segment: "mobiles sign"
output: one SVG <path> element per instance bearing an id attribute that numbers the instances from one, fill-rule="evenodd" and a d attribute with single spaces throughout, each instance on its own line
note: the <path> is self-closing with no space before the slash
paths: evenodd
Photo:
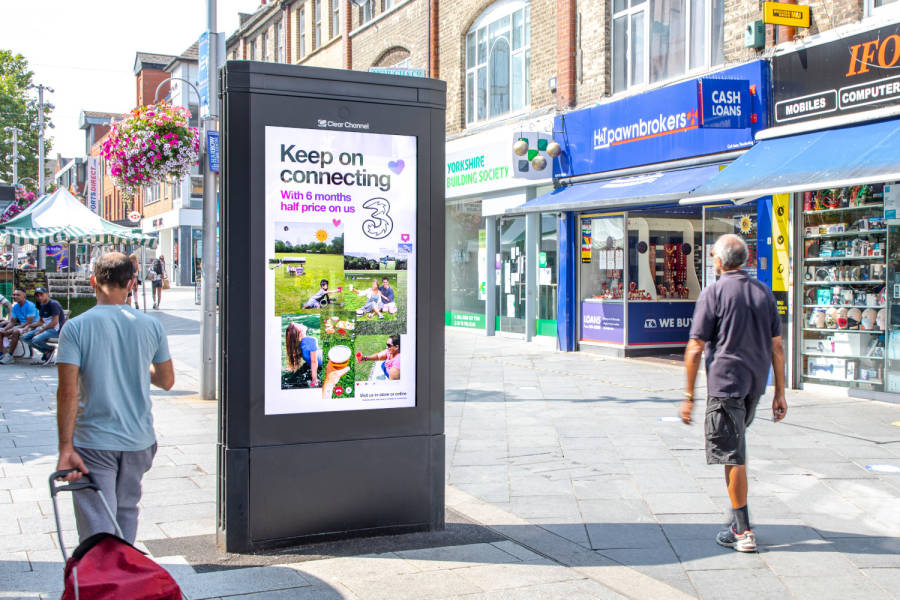
<path id="1" fill-rule="evenodd" d="M 784 124 L 871 110 L 900 103 L 900 23 L 887 26 L 775 57 L 773 63 L 775 124 Z"/>

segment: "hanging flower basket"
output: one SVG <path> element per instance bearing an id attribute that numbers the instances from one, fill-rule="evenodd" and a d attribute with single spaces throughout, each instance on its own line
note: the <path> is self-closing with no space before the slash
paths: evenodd
<path id="1" fill-rule="evenodd" d="M 0 223 L 4 223 L 12 219 L 18 215 L 34 202 L 36 198 L 35 193 L 27 191 L 22 185 L 15 186 L 15 199 L 0 216 Z"/>
<path id="2" fill-rule="evenodd" d="M 199 161 L 199 134 L 197 128 L 189 126 L 190 113 L 186 108 L 162 103 L 156 105 L 144 106 L 132 110 L 129 116 L 118 122 L 113 122 L 110 132 L 102 147 L 102 155 L 108 163 L 109 173 L 126 198 L 132 197 L 142 186 L 172 181 L 177 181 L 190 174 L 191 167 Z"/>

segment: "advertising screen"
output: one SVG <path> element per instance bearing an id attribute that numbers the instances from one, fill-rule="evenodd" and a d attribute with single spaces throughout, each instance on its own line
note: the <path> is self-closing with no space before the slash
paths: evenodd
<path id="1" fill-rule="evenodd" d="M 416 228 L 417 138 L 410 136 L 266 126 L 265 131 L 266 260 L 265 301 L 265 411 L 266 415 L 415 407 L 416 351 Z"/>

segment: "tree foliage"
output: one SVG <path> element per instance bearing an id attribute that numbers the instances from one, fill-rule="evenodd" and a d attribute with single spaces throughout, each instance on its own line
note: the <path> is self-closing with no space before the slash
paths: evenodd
<path id="1" fill-rule="evenodd" d="M 34 97 L 33 91 L 26 89 L 33 79 L 33 72 L 29 69 L 27 61 L 22 55 L 0 49 L 0 180 L 12 183 L 12 160 L 7 158 L 12 152 L 11 134 L 3 130 L 7 127 L 16 127 L 20 130 L 17 152 L 26 159 L 18 163 L 18 180 L 29 177 L 35 182 L 27 181 L 24 187 L 36 192 L 38 177 L 38 106 L 29 106 L 29 100 Z M 48 128 L 50 120 L 50 110 L 46 105 L 49 99 L 45 96 L 44 118 Z M 45 138 L 45 157 L 50 154 L 51 140 Z"/>
<path id="2" fill-rule="evenodd" d="M 288 241 L 275 240 L 275 252 L 280 253 L 300 253 L 323 254 L 343 254 L 344 242 L 343 235 L 334 237 L 329 244 L 317 241 L 295 245 Z"/>

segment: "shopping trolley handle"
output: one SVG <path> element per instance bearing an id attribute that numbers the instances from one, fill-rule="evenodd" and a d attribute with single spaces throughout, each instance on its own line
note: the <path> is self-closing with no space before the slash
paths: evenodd
<path id="1" fill-rule="evenodd" d="M 59 491 L 75 491 L 85 489 L 90 489 L 99 490 L 99 488 L 92 480 L 89 474 L 82 472 L 82 477 L 79 481 L 67 483 L 60 483 L 56 480 L 64 477 L 69 474 L 79 470 L 74 468 L 54 472 L 49 477 L 51 496 L 55 496 Z"/>

